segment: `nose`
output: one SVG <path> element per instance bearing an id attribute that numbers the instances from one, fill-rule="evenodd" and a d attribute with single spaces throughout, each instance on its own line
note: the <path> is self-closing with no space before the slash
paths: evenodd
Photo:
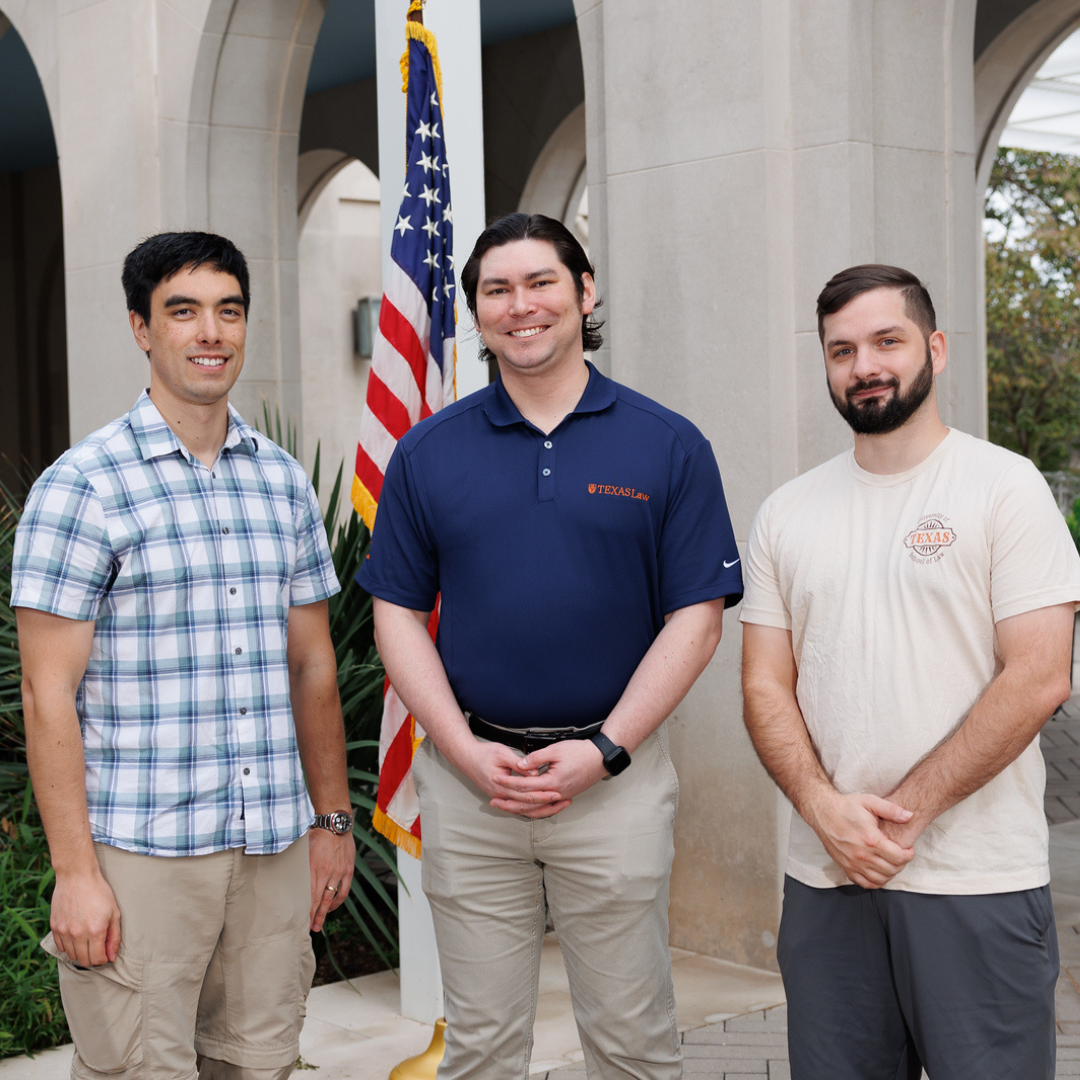
<path id="1" fill-rule="evenodd" d="M 868 346 L 857 347 L 852 373 L 855 378 L 861 380 L 871 379 L 880 374 L 880 367 L 874 350 Z"/>
<path id="2" fill-rule="evenodd" d="M 209 309 L 205 309 L 199 314 L 198 331 L 198 340 L 204 344 L 215 344 L 221 342 L 221 333 L 216 313 Z"/>
<path id="3" fill-rule="evenodd" d="M 520 317 L 528 315 L 534 310 L 533 298 L 530 290 L 526 287 L 514 288 L 511 298 L 510 313 L 515 316 Z"/>

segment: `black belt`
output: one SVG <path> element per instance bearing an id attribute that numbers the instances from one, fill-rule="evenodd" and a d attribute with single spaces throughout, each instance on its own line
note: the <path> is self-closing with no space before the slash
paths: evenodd
<path id="1" fill-rule="evenodd" d="M 580 740 L 589 739 L 600 731 L 603 721 L 594 724 L 584 728 L 532 729 L 509 729 L 491 724 L 473 714 L 467 713 L 469 727 L 474 734 L 480 737 L 522 750 L 527 753 L 564 740 Z"/>

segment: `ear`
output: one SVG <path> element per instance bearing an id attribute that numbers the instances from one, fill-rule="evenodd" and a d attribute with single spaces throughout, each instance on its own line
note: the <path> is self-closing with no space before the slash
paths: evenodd
<path id="1" fill-rule="evenodd" d="M 945 335 L 940 331 L 935 331 L 930 337 L 928 342 L 934 375 L 939 377 L 945 369 L 947 361 L 947 347 Z"/>
<path id="2" fill-rule="evenodd" d="M 144 352 L 148 354 L 150 349 L 150 342 L 147 323 L 140 314 L 134 311 L 129 311 L 129 323 L 136 341 L 140 349 Z"/>
<path id="3" fill-rule="evenodd" d="M 594 277 L 585 271 L 582 275 L 582 289 L 581 310 L 583 315 L 587 315 L 593 312 L 596 305 L 597 295 Z"/>

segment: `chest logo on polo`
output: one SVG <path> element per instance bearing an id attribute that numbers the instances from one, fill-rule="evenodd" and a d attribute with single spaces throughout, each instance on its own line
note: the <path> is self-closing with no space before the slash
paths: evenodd
<path id="1" fill-rule="evenodd" d="M 904 537 L 904 545 L 913 561 L 923 564 L 936 562 L 944 557 L 945 550 L 956 541 L 956 531 L 947 524 L 949 518 L 942 514 L 927 514 L 922 517 L 915 528 Z"/>
<path id="2" fill-rule="evenodd" d="M 588 483 L 588 494 L 610 495 L 631 498 L 647 502 L 651 496 L 632 487 L 592 483 Z"/>

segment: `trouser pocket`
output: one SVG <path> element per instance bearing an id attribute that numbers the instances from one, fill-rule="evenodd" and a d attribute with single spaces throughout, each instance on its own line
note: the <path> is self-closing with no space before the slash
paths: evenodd
<path id="1" fill-rule="evenodd" d="M 73 1073 L 91 1078 L 101 1074 L 120 1074 L 141 1065 L 144 1057 L 143 1032 L 144 999 L 142 961 L 128 961 L 122 954 L 115 962 L 89 968 L 77 967 L 64 956 L 58 956 L 60 992 L 67 1020 L 76 1052 L 72 1067 Z M 52 955 L 58 955 L 50 934 L 42 944 Z"/>

